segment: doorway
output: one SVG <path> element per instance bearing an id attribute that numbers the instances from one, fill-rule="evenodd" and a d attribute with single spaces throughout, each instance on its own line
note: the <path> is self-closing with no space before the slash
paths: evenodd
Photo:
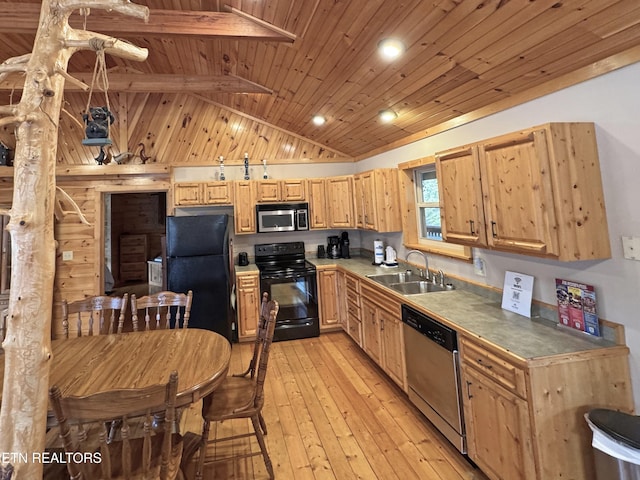
<path id="1" fill-rule="evenodd" d="M 139 297 L 162 289 L 162 266 L 163 248 L 166 225 L 165 221 L 167 196 L 166 191 L 154 191 L 152 192 L 105 192 L 103 197 L 104 211 L 104 232 L 105 292 L 109 294 L 134 293 Z"/>

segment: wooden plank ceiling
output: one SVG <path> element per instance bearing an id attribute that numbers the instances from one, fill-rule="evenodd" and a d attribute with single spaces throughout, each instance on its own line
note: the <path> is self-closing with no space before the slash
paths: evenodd
<path id="1" fill-rule="evenodd" d="M 137 0 L 151 9 L 150 26 L 143 27 L 139 20 L 109 17 L 93 11 L 86 21 L 88 29 L 117 35 L 149 49 L 148 61 L 140 64 L 110 57 L 107 64 L 117 72 L 140 72 L 133 80 L 115 76 L 112 90 L 174 94 L 191 92 L 223 109 L 239 113 L 256 122 L 289 132 L 344 157 L 362 158 L 387 147 L 414 140 L 434 131 L 445 122 L 452 124 L 522 97 L 523 93 L 565 86 L 574 71 L 577 79 L 640 60 L 640 2 L 633 0 L 315 0 Z M 39 9 L 38 0 L 9 3 L 0 1 L 0 61 L 30 51 Z M 383 61 L 376 51 L 378 41 L 391 36 L 402 40 L 408 51 L 395 62 Z M 83 52 L 72 57 L 68 70 L 89 79 L 96 56 Z M 380 109 L 393 108 L 399 117 L 389 125 L 381 123 L 377 116 Z M 318 128 L 310 120 L 316 113 L 326 117 L 326 124 Z M 75 14 L 76 26 L 83 20 Z"/>

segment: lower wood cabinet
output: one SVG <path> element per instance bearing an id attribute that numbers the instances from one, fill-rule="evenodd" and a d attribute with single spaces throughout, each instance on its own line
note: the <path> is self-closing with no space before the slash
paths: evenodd
<path id="1" fill-rule="evenodd" d="M 335 330 L 340 328 L 338 305 L 338 300 L 337 269 L 332 268 L 328 269 L 317 269 L 317 276 L 318 293 L 319 305 L 320 331 L 326 331 Z"/>
<path id="2" fill-rule="evenodd" d="M 358 277 L 347 273 L 344 277 L 344 287 L 345 297 L 344 302 L 346 306 L 345 312 L 345 320 L 343 324 L 344 329 L 359 346 L 362 346 L 361 306 L 360 289 L 360 281 Z"/>
<path id="3" fill-rule="evenodd" d="M 249 272 L 245 274 L 236 274 L 236 299 L 237 313 L 238 341 L 243 341 L 254 340 L 256 336 L 260 304 L 259 277 L 258 273 Z"/>
<path id="4" fill-rule="evenodd" d="M 401 305 L 394 297 L 368 284 L 361 284 L 361 291 L 362 301 L 361 305 L 362 339 L 362 346 L 365 351 L 385 372 L 393 380 L 406 391 L 406 370 L 404 350 L 404 339 L 402 331 L 401 314 Z"/>
<path id="5" fill-rule="evenodd" d="M 596 479 L 591 442 L 592 436 L 583 415 L 592 408 L 603 407 L 632 413 L 634 407 L 631 389 L 627 346 L 611 347 L 582 352 L 523 360 L 483 340 L 459 336 L 461 360 L 463 400 L 469 456 L 491 480 Z"/>
<path id="6" fill-rule="evenodd" d="M 467 368 L 464 375 L 467 399 L 465 411 L 469 455 L 482 470 L 492 478 L 500 479 L 521 480 L 535 478 L 535 467 L 532 446 L 532 435 L 529 417 L 529 406 L 527 402 L 474 369 Z"/>

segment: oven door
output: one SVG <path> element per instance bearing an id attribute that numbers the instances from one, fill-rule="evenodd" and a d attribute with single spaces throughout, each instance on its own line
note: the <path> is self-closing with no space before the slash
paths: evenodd
<path id="1" fill-rule="evenodd" d="M 271 274 L 260 276 L 261 291 L 269 293 L 269 298 L 278 301 L 279 307 L 274 336 L 274 341 L 319 336 L 319 325 L 316 274 L 313 272 L 287 275 Z"/>

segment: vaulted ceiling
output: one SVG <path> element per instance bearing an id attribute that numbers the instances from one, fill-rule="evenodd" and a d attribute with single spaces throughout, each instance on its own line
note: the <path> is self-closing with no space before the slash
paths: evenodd
<path id="1" fill-rule="evenodd" d="M 634 0 L 268 0 L 136 0 L 150 8 L 150 23 L 92 10 L 86 21 L 88 29 L 121 37 L 149 49 L 149 60 L 141 64 L 109 57 L 111 90 L 196 93 L 214 104 L 303 137 L 349 157 L 359 158 L 409 141 L 616 68 L 640 60 L 640 2 Z M 31 50 L 41 2 L 0 3 L 0 61 Z M 379 41 L 390 36 L 400 39 L 407 47 L 405 54 L 393 62 L 382 59 L 376 50 Z M 83 52 L 72 57 L 68 71 L 90 81 L 96 55 Z M 385 125 L 378 118 L 379 110 L 393 108 L 399 118 Z M 310 122 L 315 114 L 323 115 L 328 121 L 321 127 Z M 83 18 L 74 14 L 75 26 L 82 26 Z"/>

